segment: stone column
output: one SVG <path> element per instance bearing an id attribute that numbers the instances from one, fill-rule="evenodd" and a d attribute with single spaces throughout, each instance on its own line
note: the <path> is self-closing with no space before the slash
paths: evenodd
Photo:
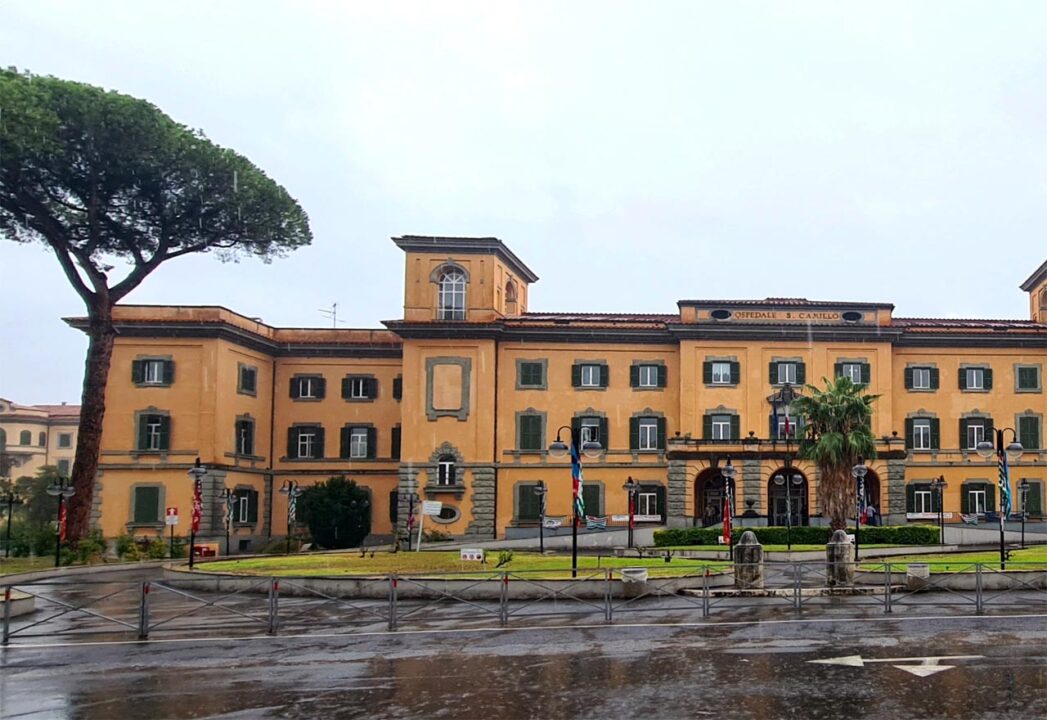
<path id="1" fill-rule="evenodd" d="M 667 526 L 671 528 L 679 528 L 690 527 L 691 523 L 686 515 L 686 506 L 688 486 L 688 474 L 686 460 L 669 460 L 667 473 L 668 485 L 666 499 Z"/>
<path id="2" fill-rule="evenodd" d="M 853 545 L 848 541 L 846 532 L 842 529 L 835 531 L 826 547 L 826 577 L 828 586 L 847 585 L 853 585 L 856 565 L 852 559 Z"/>
<path id="3" fill-rule="evenodd" d="M 887 461 L 887 502 L 885 506 L 881 497 L 880 510 L 883 523 L 890 525 L 906 523 L 905 459 L 892 459 Z"/>
<path id="4" fill-rule="evenodd" d="M 213 539 L 218 536 L 224 537 L 224 526 L 222 522 L 222 509 L 224 502 L 219 496 L 222 488 L 224 488 L 226 473 L 221 470 L 209 469 L 201 481 L 201 519 L 198 539 L 206 537 Z M 192 479 L 186 476 L 186 482 L 191 485 Z M 191 507 L 189 511 L 191 522 Z"/>
<path id="5" fill-rule="evenodd" d="M 738 543 L 734 547 L 734 554 L 733 561 L 734 565 L 735 587 L 741 589 L 762 589 L 764 585 L 764 567 L 763 548 L 752 531 L 744 531 Z"/>
<path id="6" fill-rule="evenodd" d="M 479 539 L 497 539 L 496 518 L 496 469 L 492 466 L 481 466 L 472 468 L 472 490 L 471 499 L 473 519 L 466 528 L 465 537 Z"/>
<path id="7" fill-rule="evenodd" d="M 748 508 L 746 501 L 753 500 L 752 510 L 759 514 L 765 514 L 762 499 L 762 490 L 761 461 L 757 459 L 746 459 L 741 462 L 741 496 L 742 503 L 736 503 L 736 510 L 741 516 Z"/>
<path id="8" fill-rule="evenodd" d="M 421 471 L 413 464 L 401 464 L 399 468 L 398 495 L 397 531 L 406 533 L 410 509 L 409 495 L 415 495 L 415 503 L 416 525 L 421 513 L 419 491 L 419 483 L 418 478 Z"/>

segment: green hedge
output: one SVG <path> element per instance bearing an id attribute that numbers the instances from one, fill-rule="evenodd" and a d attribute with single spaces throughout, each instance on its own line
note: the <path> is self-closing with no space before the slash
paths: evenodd
<path id="1" fill-rule="evenodd" d="M 862 526 L 860 540 L 864 544 L 922 545 L 938 544 L 938 527 L 922 525 L 904 525 L 900 526 Z M 655 545 L 660 547 L 671 546 L 716 546 L 721 533 L 721 528 L 677 528 L 654 531 Z M 752 530 L 762 545 L 786 545 L 789 531 L 786 527 L 737 527 L 733 530 L 738 538 L 746 530 Z M 827 544 L 831 534 L 828 527 L 797 526 L 792 528 L 791 536 L 793 544 Z M 853 535 L 853 527 L 847 530 Z"/>

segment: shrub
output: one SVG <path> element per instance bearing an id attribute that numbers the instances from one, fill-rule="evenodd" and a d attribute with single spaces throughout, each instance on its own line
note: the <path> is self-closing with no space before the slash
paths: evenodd
<path id="1" fill-rule="evenodd" d="M 860 541 L 864 544 L 924 545 L 939 543 L 938 527 L 921 525 L 904 525 L 900 526 L 861 526 Z M 674 546 L 705 546 L 718 545 L 718 539 L 723 531 L 719 528 L 672 528 L 654 532 L 655 545 L 659 547 Z M 831 536 L 830 527 L 797 526 L 790 529 L 793 544 L 827 544 Z M 789 537 L 788 527 L 762 527 L 734 528 L 734 533 L 739 536 L 743 531 L 752 530 L 762 545 L 785 545 Z M 855 529 L 849 528 L 847 532 L 852 535 Z"/>
<path id="2" fill-rule="evenodd" d="M 106 545 L 104 537 L 99 529 L 95 529 L 78 543 L 75 554 L 75 561 L 84 564 L 90 564 L 104 561 L 104 557 L 106 552 Z"/>
<path id="3" fill-rule="evenodd" d="M 423 530 L 422 536 L 424 542 L 444 542 L 451 541 L 453 538 L 449 533 L 436 529 L 430 530 Z"/>
<path id="4" fill-rule="evenodd" d="M 137 544 L 134 537 L 125 534 L 117 537 L 115 542 L 117 555 L 121 560 L 136 561 L 140 559 Z"/>
<path id="5" fill-rule="evenodd" d="M 43 525 L 30 530 L 30 541 L 32 548 L 33 554 L 37 556 L 46 556 L 54 554 L 57 537 L 57 532 L 55 528 L 50 525 Z"/>
<path id="6" fill-rule="evenodd" d="M 163 539 L 159 537 L 148 541 L 148 544 L 146 548 L 146 554 L 149 559 L 158 560 L 167 558 L 169 550 L 167 543 L 165 543 Z"/>

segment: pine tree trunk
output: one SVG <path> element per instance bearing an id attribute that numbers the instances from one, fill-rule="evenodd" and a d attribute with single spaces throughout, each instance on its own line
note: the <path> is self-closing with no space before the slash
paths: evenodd
<path id="1" fill-rule="evenodd" d="M 76 452 L 72 473 L 72 482 L 76 493 L 68 500 L 67 519 L 67 536 L 73 545 L 88 533 L 100 449 L 105 408 L 105 394 L 115 337 L 115 330 L 112 323 L 112 308 L 107 298 L 97 298 L 88 306 L 89 320 L 89 344 L 86 361 Z"/>
<path id="2" fill-rule="evenodd" d="M 819 499 L 822 509 L 823 515 L 829 519 L 831 530 L 847 529 L 847 518 L 854 500 L 852 489 L 853 481 L 850 474 L 850 467 L 821 467 L 821 478 L 819 486 Z"/>

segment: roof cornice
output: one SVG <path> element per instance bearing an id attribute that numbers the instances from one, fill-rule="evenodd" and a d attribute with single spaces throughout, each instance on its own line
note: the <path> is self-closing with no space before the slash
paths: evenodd
<path id="1" fill-rule="evenodd" d="M 500 239 L 493 237 L 450 237 L 405 235 L 391 238 L 398 247 L 406 252 L 479 254 L 488 254 L 497 256 L 517 274 L 529 283 L 534 283 L 539 279 Z"/>
<path id="2" fill-rule="evenodd" d="M 1035 271 L 1032 274 L 1020 287 L 1021 290 L 1028 292 L 1032 290 L 1044 280 L 1047 275 L 1047 261 L 1043 261 L 1045 262 Z"/>

